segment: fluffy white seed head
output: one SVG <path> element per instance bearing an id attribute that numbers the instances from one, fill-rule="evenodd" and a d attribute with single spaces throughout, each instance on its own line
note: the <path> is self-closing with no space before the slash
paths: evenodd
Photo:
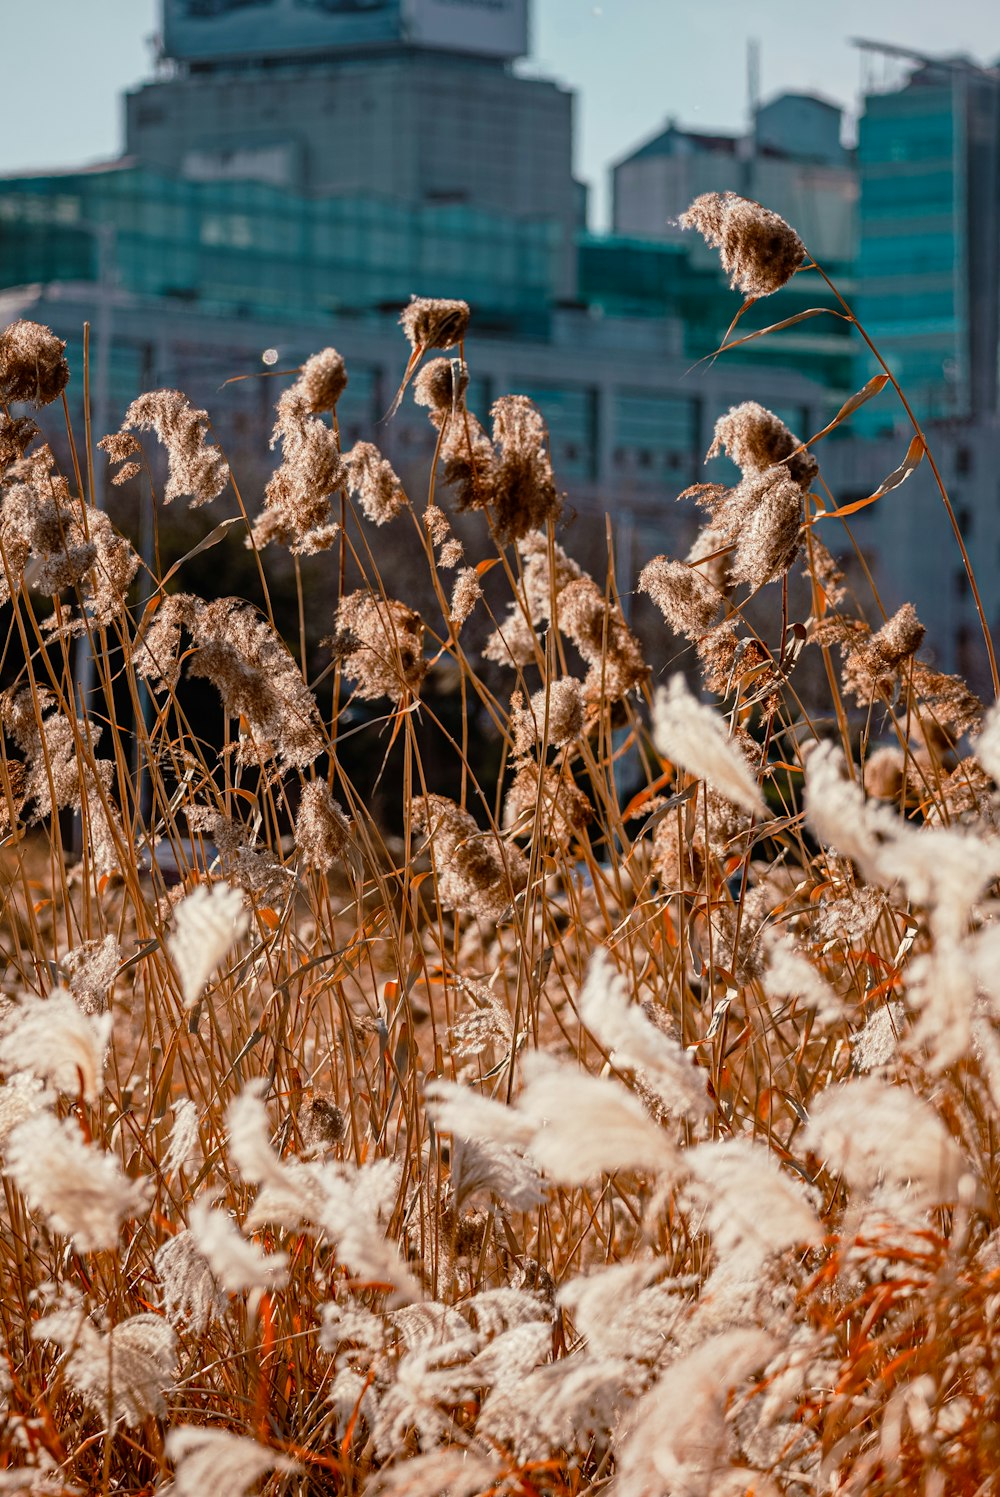
<path id="1" fill-rule="evenodd" d="M 525 1060 L 526 1086 L 518 1101 L 518 1111 L 536 1125 L 529 1147 L 529 1154 L 555 1182 L 566 1185 L 583 1185 L 602 1173 L 625 1168 L 667 1173 L 676 1166 L 676 1153 L 665 1131 L 652 1121 L 636 1097 L 614 1078 L 597 1078 L 536 1051 Z"/>
<path id="2" fill-rule="evenodd" d="M 718 1483 L 729 1464 L 729 1431 L 725 1414 L 728 1395 L 753 1372 L 764 1366 L 777 1346 L 774 1337 L 757 1328 L 740 1328 L 713 1335 L 675 1362 L 639 1402 L 628 1418 L 628 1433 L 621 1447 L 617 1487 L 624 1497 L 647 1497 L 654 1492 L 707 1494 L 721 1490 Z"/>
<path id="3" fill-rule="evenodd" d="M 225 1493 L 227 1497 L 244 1497 L 267 1471 L 293 1473 L 300 1469 L 294 1460 L 267 1446 L 225 1430 L 179 1424 L 166 1436 L 166 1453 L 175 1464 L 172 1497 L 203 1497 L 209 1493 Z"/>
<path id="4" fill-rule="evenodd" d="M 839 1171 L 853 1189 L 868 1193 L 881 1183 L 908 1188 L 912 1201 L 930 1206 L 956 1201 L 961 1195 L 960 1185 L 970 1168 L 958 1146 L 931 1106 L 906 1087 L 889 1084 L 873 1076 L 829 1087 L 813 1103 L 804 1136 L 806 1144 L 833 1171 Z"/>
<path id="5" fill-rule="evenodd" d="M 21 1071 L 31 1073 L 69 1096 L 82 1096 L 87 1102 L 97 1101 L 103 1087 L 104 1059 L 110 1035 L 112 1020 L 110 1013 L 87 1015 L 80 1009 L 70 993 L 57 988 L 47 1000 L 29 996 L 6 1012 L 0 1025 L 0 1067 L 9 1072 Z"/>
<path id="6" fill-rule="evenodd" d="M 722 1270 L 730 1275 L 746 1278 L 760 1271 L 767 1256 L 791 1247 L 818 1243 L 823 1230 L 800 1185 L 780 1170 L 769 1150 L 742 1138 L 701 1144 L 684 1152 L 684 1162 L 693 1174 L 693 1193 L 703 1207 Z"/>
<path id="7" fill-rule="evenodd" d="M 682 675 L 674 675 L 667 690 L 658 692 L 654 700 L 653 713 L 654 740 L 658 751 L 687 772 L 703 780 L 720 794 L 752 814 L 766 815 L 766 807 L 759 788 L 744 758 L 728 736 L 718 713 L 695 698 L 689 690 Z"/>
<path id="8" fill-rule="evenodd" d="M 162 1418 L 167 1414 L 165 1394 L 173 1384 L 177 1359 L 177 1337 L 171 1325 L 156 1314 L 140 1314 L 126 1319 L 104 1336 L 97 1330 L 80 1305 L 59 1307 L 33 1324 L 32 1339 L 56 1342 L 67 1355 L 62 1367 L 68 1381 L 97 1415 L 107 1417 L 109 1403 L 113 1420 L 135 1428 L 151 1417 Z"/>
<path id="9" fill-rule="evenodd" d="M 270 1290 L 281 1286 L 285 1283 L 288 1259 L 285 1253 L 265 1254 L 254 1244 L 245 1239 L 227 1212 L 211 1208 L 203 1199 L 193 1203 L 189 1212 L 189 1227 L 196 1246 L 205 1259 L 215 1279 L 230 1293 L 239 1293 L 245 1290 Z"/>
<path id="10" fill-rule="evenodd" d="M 6 1173 L 13 1179 L 31 1207 L 42 1213 L 53 1230 L 70 1236 L 80 1252 L 114 1248 L 122 1221 L 142 1210 L 147 1195 L 145 1182 L 126 1179 L 113 1156 L 84 1141 L 78 1124 L 72 1119 L 61 1121 L 47 1111 L 29 1118 L 11 1132 L 5 1147 Z"/>
<path id="11" fill-rule="evenodd" d="M 624 981 L 613 966 L 605 951 L 599 949 L 593 957 L 579 1002 L 580 1015 L 585 1025 L 608 1050 L 615 1065 L 640 1072 L 667 1109 L 694 1122 L 700 1122 L 708 1116 L 710 1107 L 705 1088 L 704 1074 L 697 1069 L 678 1042 L 654 1026 L 636 1003 L 630 1003 Z"/>
<path id="12" fill-rule="evenodd" d="M 241 893 L 222 880 L 210 886 L 200 885 L 176 907 L 175 928 L 168 942 L 169 951 L 177 969 L 186 1006 L 191 1007 L 196 1003 L 212 973 L 247 928 L 249 921 Z"/>
<path id="13" fill-rule="evenodd" d="M 191 1160 L 199 1144 L 199 1114 L 195 1104 L 189 1097 L 180 1097 L 173 1105 L 174 1118 L 162 1167 L 163 1175 L 169 1175 L 181 1168 Z"/>

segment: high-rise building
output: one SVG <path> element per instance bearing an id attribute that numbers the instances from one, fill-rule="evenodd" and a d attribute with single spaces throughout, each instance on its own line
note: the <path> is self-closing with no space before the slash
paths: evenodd
<path id="1" fill-rule="evenodd" d="M 255 182 L 311 198 L 380 198 L 417 212 L 428 207 L 461 207 L 526 222 L 544 220 L 558 229 L 555 257 L 556 294 L 567 299 L 574 294 L 577 194 L 572 174 L 572 94 L 552 82 L 516 76 L 510 63 L 527 49 L 526 0 L 497 0 L 486 7 L 475 0 L 318 0 L 314 3 L 277 4 L 275 0 L 165 0 L 164 42 L 171 66 L 165 75 L 130 92 L 126 99 L 126 156 L 172 179 L 210 183 Z"/>
<path id="2" fill-rule="evenodd" d="M 885 48 L 877 49 L 912 59 L 911 69 L 902 86 L 867 92 L 859 128 L 860 210 L 857 304 L 858 316 L 898 377 L 921 420 L 978 418 L 997 412 L 998 300 L 1000 293 L 1000 70 L 980 68 L 964 58 L 927 59 Z M 882 406 L 873 407 L 862 417 L 866 430 L 877 431 L 886 423 Z M 862 372 L 873 372 L 868 359 L 861 358 Z"/>

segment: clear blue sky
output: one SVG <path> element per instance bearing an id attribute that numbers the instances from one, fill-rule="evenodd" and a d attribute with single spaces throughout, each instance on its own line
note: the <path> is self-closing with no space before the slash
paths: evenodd
<path id="1" fill-rule="evenodd" d="M 686 125 L 707 129 L 739 127 L 746 118 L 746 52 L 749 38 L 760 41 L 762 96 L 787 88 L 816 91 L 854 109 L 861 79 L 859 57 L 848 41 L 858 34 L 932 53 L 964 52 L 990 64 L 1000 55 L 1000 13 L 994 0 L 835 0 L 556 0 L 533 0 L 533 55 L 529 71 L 551 76 L 577 90 L 577 170 L 596 188 L 599 212 L 606 166 L 673 116 Z M 0 171 L 76 164 L 112 156 L 120 145 L 120 92 L 149 74 L 148 39 L 157 28 L 158 0 L 6 0 L 3 24 L 6 65 L 0 95 Z"/>

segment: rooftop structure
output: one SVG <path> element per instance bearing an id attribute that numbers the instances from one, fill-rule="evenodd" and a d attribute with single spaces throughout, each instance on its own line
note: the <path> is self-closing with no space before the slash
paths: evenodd
<path id="1" fill-rule="evenodd" d="M 377 199 L 414 212 L 415 233 L 397 240 L 397 259 L 410 255 L 424 209 L 450 206 L 505 216 L 524 227 L 527 242 L 541 218 L 556 230 L 554 294 L 566 299 L 575 295 L 574 239 L 578 215 L 578 191 L 572 175 L 572 94 L 550 81 L 514 76 L 508 63 L 526 48 L 526 0 L 336 0 L 293 3 L 270 0 L 165 0 L 164 43 L 172 64 L 160 76 L 126 95 L 126 159 L 178 181 L 217 184 L 253 182 L 311 198 Z"/>
<path id="2" fill-rule="evenodd" d="M 204 70 L 253 62 L 268 67 L 285 58 L 308 62 L 340 54 L 368 52 L 398 47 L 434 49 L 510 60 L 527 52 L 527 0 L 378 0 L 164 0 L 164 51 L 167 56 Z"/>
<path id="3" fill-rule="evenodd" d="M 617 234 L 663 240 L 678 238 L 677 219 L 695 197 L 706 192 L 735 191 L 763 203 L 790 221 L 822 263 L 839 267 L 853 262 L 856 246 L 856 179 L 852 158 L 840 143 L 842 110 L 828 101 L 803 94 L 782 94 L 754 111 L 754 129 L 747 134 L 713 134 L 684 130 L 674 121 L 613 167 L 613 224 Z M 713 266 L 713 252 L 704 247 L 691 250 L 695 265 Z"/>

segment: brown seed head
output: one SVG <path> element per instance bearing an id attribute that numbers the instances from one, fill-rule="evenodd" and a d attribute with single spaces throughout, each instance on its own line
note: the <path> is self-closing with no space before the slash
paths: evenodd
<path id="1" fill-rule="evenodd" d="M 183 393 L 177 390 L 158 390 L 140 396 L 127 410 L 121 428 L 122 434 L 132 430 L 154 432 L 168 452 L 168 479 L 163 498 L 166 504 L 179 497 L 190 496 L 192 508 L 208 503 L 222 493 L 229 480 L 229 468 L 220 450 L 208 442 L 209 417 L 207 411 L 194 408 Z"/>
<path id="2" fill-rule="evenodd" d="M 864 886 L 845 897 L 820 902 L 810 914 L 814 940 L 821 942 L 835 942 L 847 947 L 865 947 L 870 945 L 875 930 L 882 916 L 890 911 L 890 903 L 884 891 L 874 886 Z"/>
<path id="3" fill-rule="evenodd" d="M 706 456 L 707 461 L 724 452 L 745 474 L 761 472 L 779 463 L 785 466 L 790 477 L 806 490 L 818 474 L 818 463 L 809 451 L 802 451 L 790 456 L 800 444 L 798 439 L 776 415 L 756 402 L 748 401 L 732 408 L 716 422 L 713 442 Z"/>
<path id="4" fill-rule="evenodd" d="M 451 534 L 451 526 L 445 513 L 438 505 L 428 505 L 423 514 L 423 521 L 432 542 L 436 546 L 444 544 L 449 538 Z"/>
<path id="5" fill-rule="evenodd" d="M 484 656 L 502 665 L 526 664 L 535 658 L 535 632 L 549 620 L 552 595 L 558 596 L 570 583 L 585 576 L 579 565 L 556 543 L 553 548 L 554 568 L 550 579 L 548 539 L 544 533 L 534 531 L 519 541 L 518 549 L 523 559 L 524 603 L 512 602 L 499 628 L 490 637 L 484 649 Z"/>
<path id="6" fill-rule="evenodd" d="M 281 442 L 283 461 L 265 487 L 265 510 L 254 524 L 254 541 L 259 548 L 275 539 L 287 545 L 296 554 L 313 554 L 331 546 L 339 528 L 333 520 L 330 496 L 343 480 L 343 468 L 336 435 L 320 417 L 310 413 L 299 381 L 284 392 L 278 400 L 271 445 Z"/>
<path id="7" fill-rule="evenodd" d="M 464 624 L 483 595 L 478 573 L 474 567 L 466 567 L 457 575 L 450 605 L 450 619 L 453 629 L 457 630 Z"/>
<path id="8" fill-rule="evenodd" d="M 803 513 L 803 490 L 790 477 L 784 467 L 777 466 L 745 479 L 734 493 L 734 500 L 738 503 L 742 522 L 735 534 L 735 549 L 729 565 L 729 577 L 734 584 L 747 583 L 754 591 L 783 575 L 791 565 L 801 545 Z"/>
<path id="9" fill-rule="evenodd" d="M 214 846 L 221 872 L 228 883 L 247 892 L 255 904 L 273 905 L 286 897 L 290 885 L 296 880 L 293 871 L 285 866 L 268 846 L 260 842 L 252 826 L 226 815 L 212 807 L 196 805 L 187 807 L 186 816 L 190 829 L 206 833 Z"/>
<path id="10" fill-rule="evenodd" d="M 69 366 L 64 356 L 65 342 L 57 337 L 48 326 L 26 320 L 12 322 L 0 335 L 0 400 L 7 404 L 24 402 L 39 406 L 47 405 L 57 399 L 67 385 L 70 375 Z"/>
<path id="11" fill-rule="evenodd" d="M 349 489 L 358 500 L 365 515 L 375 526 L 381 526 L 394 518 L 406 506 L 407 498 L 399 479 L 391 465 L 374 444 L 367 442 L 358 442 L 342 459 Z"/>
<path id="12" fill-rule="evenodd" d="M 429 795 L 414 799 L 414 818 L 417 826 L 427 831 L 439 898 L 443 908 L 468 913 L 486 921 L 497 921 L 528 881 L 528 862 L 516 846 L 501 841 L 493 831 L 481 831 L 472 816 L 443 796 Z"/>
<path id="13" fill-rule="evenodd" d="M 872 638 L 871 643 L 873 649 L 887 669 L 895 669 L 906 659 L 917 652 L 925 636 L 925 627 L 920 623 L 912 603 L 905 603 L 883 626 Z"/>
<path id="14" fill-rule="evenodd" d="M 941 673 L 919 661 L 914 661 L 910 668 L 913 687 L 927 713 L 941 730 L 955 743 L 965 734 L 977 730 L 981 725 L 985 710 L 983 703 L 970 689 L 960 677 Z"/>
<path id="15" fill-rule="evenodd" d="M 650 671 L 643 658 L 640 644 L 614 604 L 609 604 L 592 578 L 583 577 L 567 585 L 558 595 L 558 625 L 572 641 L 589 668 L 583 686 L 585 702 L 594 705 L 619 700 L 647 679 Z"/>
<path id="16" fill-rule="evenodd" d="M 107 625 L 124 610 L 128 591 L 140 565 L 140 559 L 128 540 L 117 531 L 105 511 L 93 511 L 88 518 L 91 541 L 95 548 L 94 564 L 85 583 L 85 587 L 93 619 L 101 625 Z"/>
<path id="17" fill-rule="evenodd" d="M 467 364 L 461 359 L 436 358 L 427 363 L 419 372 L 414 381 L 414 400 L 416 404 L 430 408 L 433 420 L 435 416 L 446 418 L 464 401 L 469 379 Z"/>
<path id="18" fill-rule="evenodd" d="M 121 950 L 114 936 L 110 935 L 101 940 L 89 940 L 67 952 L 60 964 L 67 976 L 69 989 L 77 1003 L 86 1014 L 103 1013 L 108 1007 L 109 989 L 113 989 L 118 967 L 121 961 Z"/>
<path id="19" fill-rule="evenodd" d="M 130 460 L 134 454 L 141 452 L 141 445 L 136 437 L 130 432 L 121 431 L 104 436 L 96 445 L 106 452 L 111 463 L 120 463 L 119 469 L 112 474 L 111 481 L 114 486 L 121 486 L 141 473 L 141 463 Z"/>
<path id="20" fill-rule="evenodd" d="M 112 485 L 121 486 L 139 476 L 142 471 L 141 463 L 131 461 L 123 464 L 112 476 Z"/>
<path id="21" fill-rule="evenodd" d="M 565 766 L 547 766 L 541 776 L 541 791 L 539 787 L 540 771 L 537 764 L 529 759 L 520 766 L 507 794 L 504 810 L 504 822 L 517 836 L 539 836 L 564 848 L 581 837 L 594 815 L 594 808 L 588 797 L 576 784 Z"/>
<path id="22" fill-rule="evenodd" d="M 969 757 L 960 761 L 942 785 L 943 799 L 951 816 L 976 816 L 992 827 L 996 828 L 997 812 L 993 781 L 973 757 Z"/>
<path id="23" fill-rule="evenodd" d="M 98 447 L 106 453 L 110 462 L 114 463 L 124 461 L 141 451 L 141 445 L 138 440 L 131 432 L 123 430 L 105 436 L 97 443 Z"/>
<path id="24" fill-rule="evenodd" d="M 173 620 L 173 633 L 182 621 L 196 644 L 188 669 L 189 676 L 207 678 L 219 691 L 227 716 L 244 719 L 237 755 L 238 763 L 253 767 L 267 757 L 276 757 L 283 766 L 307 767 L 322 750 L 323 744 L 316 703 L 293 657 L 276 631 L 249 605 L 236 598 L 222 598 L 207 604 L 191 599 L 182 615 Z"/>
<path id="25" fill-rule="evenodd" d="M 386 696 L 398 703 L 407 692 L 417 693 L 429 666 L 423 656 L 423 622 L 419 615 L 398 600 L 380 598 L 360 588 L 342 600 L 336 614 L 335 650 L 343 660 L 345 673 L 356 682 L 355 691 L 360 698 L 371 700 Z"/>
<path id="26" fill-rule="evenodd" d="M 666 892 L 697 889 L 701 883 L 704 872 L 703 845 L 687 835 L 682 807 L 668 810 L 656 824 L 652 845 L 652 865 Z"/>
<path id="27" fill-rule="evenodd" d="M 877 750 L 866 758 L 864 769 L 864 788 L 869 797 L 876 799 L 898 800 L 902 794 L 906 770 L 905 756 L 898 747 L 889 746 Z"/>
<path id="28" fill-rule="evenodd" d="M 140 560 L 126 539 L 116 531 L 105 511 L 88 511 L 86 526 L 78 503 L 71 498 L 66 480 L 56 470 L 50 448 L 42 447 L 9 468 L 9 477 L 16 479 L 7 488 L 0 514 L 0 541 L 3 545 L 5 566 L 0 575 L 0 600 L 8 597 L 8 581 L 21 585 L 30 559 L 30 586 L 51 595 L 71 586 L 80 586 L 88 604 L 92 621 L 105 625 L 120 613 Z M 45 628 L 65 634 L 81 633 L 85 626 L 83 619 L 66 613 L 60 622 L 58 615 L 51 616 Z"/>
<path id="29" fill-rule="evenodd" d="M 298 1111 L 297 1120 L 305 1152 L 309 1154 L 323 1153 L 335 1147 L 345 1138 L 348 1124 L 343 1113 L 330 1096 L 324 1093 L 318 1093 Z"/>
<path id="30" fill-rule="evenodd" d="M 464 339 L 469 324 L 470 310 L 465 301 L 412 296 L 410 303 L 400 314 L 400 324 L 414 352 L 422 353 L 432 348 L 448 349 Z"/>
<path id="31" fill-rule="evenodd" d="M 857 622 L 853 629 L 841 627 L 841 647 L 845 657 L 843 676 L 845 687 L 853 692 L 858 703 L 868 702 L 877 693 L 889 694 L 893 692 L 899 672 L 910 661 L 923 640 L 925 631 L 918 619 L 912 604 L 906 603 L 876 634 L 870 634 Z M 829 620 L 827 634 L 837 631 L 838 620 Z"/>
<path id="32" fill-rule="evenodd" d="M 696 198 L 679 220 L 681 227 L 698 230 L 711 247 L 719 249 L 722 265 L 734 289 L 738 288 L 748 297 L 760 297 L 772 294 L 788 282 L 806 256 L 805 246 L 792 228 L 777 214 L 748 199 L 727 191 L 723 194 L 708 193 Z"/>
<path id="33" fill-rule="evenodd" d="M 518 539 L 545 526 L 548 520 L 557 520 L 563 504 L 556 490 L 546 440 L 546 429 L 540 413 L 526 396 L 504 396 L 494 403 L 492 410 L 494 443 L 498 451 L 498 458 L 494 468 L 491 500 L 495 510 L 497 530 L 501 540 Z"/>
<path id="34" fill-rule="evenodd" d="M 441 450 L 444 480 L 454 492 L 459 510 L 480 509 L 492 501 L 496 467 L 496 457 L 492 444 L 476 418 L 463 407 L 459 419 L 448 421 L 445 426 Z"/>
<path id="35" fill-rule="evenodd" d="M 521 692 L 517 692 L 513 695 L 510 725 L 516 755 L 531 753 L 537 743 L 544 741 L 552 748 L 562 748 L 577 739 L 583 731 L 585 716 L 582 683 L 573 677 L 564 677 L 535 692 L 527 709 Z"/>
<path id="36" fill-rule="evenodd" d="M 333 411 L 348 382 L 346 367 L 342 357 L 334 348 L 326 348 L 310 357 L 302 366 L 295 386 L 301 395 L 307 411 L 313 414 Z"/>
<path id="37" fill-rule="evenodd" d="M 661 555 L 648 563 L 639 576 L 638 589 L 648 594 L 661 611 L 673 630 L 692 639 L 703 633 L 710 627 L 718 612 L 721 599 L 718 589 L 696 568 Z"/>
<path id="38" fill-rule="evenodd" d="M 696 646 L 705 685 L 709 691 L 721 696 L 728 695 L 734 682 L 735 671 L 741 642 L 735 626 L 730 620 L 724 620 L 700 638 Z"/>
<path id="39" fill-rule="evenodd" d="M 342 858 L 350 840 L 350 825 L 340 805 L 334 800 L 325 781 L 318 779 L 307 782 L 303 789 L 295 825 L 296 848 L 310 866 L 325 874 Z"/>
<path id="40" fill-rule="evenodd" d="M 39 428 L 30 418 L 24 417 L 16 418 L 7 416 L 0 412 L 0 471 L 23 458 L 25 450 L 32 439 L 38 434 Z"/>

